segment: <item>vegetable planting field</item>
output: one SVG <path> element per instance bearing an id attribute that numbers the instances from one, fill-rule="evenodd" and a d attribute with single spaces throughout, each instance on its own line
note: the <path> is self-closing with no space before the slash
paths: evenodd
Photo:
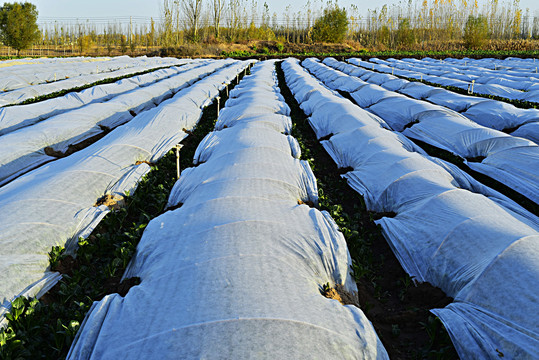
<path id="1" fill-rule="evenodd" d="M 539 80 L 536 59 L 368 59 L 293 59 L 256 61 L 127 57 L 46 59 L 2 62 L 0 69 L 0 301 L 0 358 L 137 359 L 165 358 L 478 359 L 539 359 L 539 116 Z"/>

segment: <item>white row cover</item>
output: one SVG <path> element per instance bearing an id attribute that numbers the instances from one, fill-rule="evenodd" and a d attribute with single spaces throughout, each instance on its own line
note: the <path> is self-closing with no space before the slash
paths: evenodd
<path id="1" fill-rule="evenodd" d="M 432 86 L 417 82 L 412 82 L 402 79 L 392 79 L 379 83 L 386 89 L 404 94 L 420 100 L 425 100 L 429 102 L 449 108 L 460 113 L 469 119 L 481 125 L 497 130 L 512 131 L 511 134 L 517 136 L 524 137 L 533 141 L 539 144 L 539 133 L 530 132 L 525 130 L 517 132 L 518 128 L 524 125 L 531 124 L 539 122 L 539 109 L 523 109 L 515 107 L 514 105 L 503 102 L 474 96 L 457 94 L 448 90 Z M 350 63 L 358 64 L 362 61 L 355 59 L 350 59 Z M 425 77 L 422 79 L 437 83 L 436 79 Z M 400 76 L 407 76 L 397 71 L 394 73 Z M 347 73 L 352 75 L 349 69 L 342 69 Z M 357 76 L 357 71 L 354 71 L 354 76 Z"/>
<path id="2" fill-rule="evenodd" d="M 504 59 L 485 58 L 479 59 L 461 58 L 463 59 L 447 58 L 441 61 L 430 58 L 425 58 L 421 60 L 413 59 L 413 63 L 436 64 L 449 65 L 459 69 L 468 70 L 481 75 L 485 74 L 490 75 L 497 75 L 501 78 L 534 79 L 539 79 L 538 67 L 539 65 L 539 59 L 533 58 L 529 58 L 525 59 L 509 57 Z M 410 59 L 403 59 L 403 61 L 409 61 Z"/>
<path id="3" fill-rule="evenodd" d="M 118 69 L 126 65 L 133 66 L 128 62 L 130 58 L 126 56 L 117 58 L 111 62 L 112 58 L 103 57 L 99 58 L 80 57 L 76 57 L 68 59 L 64 58 L 53 58 L 31 59 L 0 61 L 0 92 L 5 92 L 33 85 L 41 84 L 92 73 L 95 73 L 101 64 L 101 72 L 106 72 Z"/>
<path id="4" fill-rule="evenodd" d="M 407 70 L 423 72 L 425 74 L 434 75 L 471 82 L 472 80 L 481 84 L 497 84 L 512 89 L 524 91 L 532 91 L 539 90 L 537 67 L 539 66 L 539 61 L 534 65 L 532 61 L 527 69 L 522 67 L 518 70 L 514 69 L 508 70 L 508 66 L 501 63 L 500 60 L 490 59 L 484 59 L 490 63 L 483 63 L 486 67 L 482 66 L 478 62 L 482 60 L 461 59 L 446 59 L 442 61 L 431 59 L 415 60 L 417 59 L 405 59 L 399 60 L 391 58 L 386 61 L 374 58 L 369 61 Z M 460 65 L 454 61 L 461 61 Z"/>
<path id="5" fill-rule="evenodd" d="M 3 303 L 0 308 L 0 319 L 10 307 L 10 301 L 17 296 L 40 296 L 57 282 L 59 275 L 48 270 L 48 253 L 53 245 L 65 245 L 69 252 L 75 247 L 79 238 L 88 236 L 108 210 L 105 206 L 93 206 L 103 194 L 124 194 L 127 190 L 131 192 L 139 180 L 150 169 L 147 164 L 134 165 L 138 162 L 155 162 L 186 136 L 182 129 L 192 129 L 200 118 L 202 111 L 235 76 L 247 66 L 248 62 L 237 62 L 191 85 L 157 107 L 140 114 L 127 124 L 123 125 L 90 146 L 67 157 L 43 166 L 20 177 L 0 189 L 0 211 L 2 218 L 0 225 L 0 273 L 3 280 L 0 284 L 0 299 Z M 200 97 L 203 92 L 209 97 Z"/>
<path id="6" fill-rule="evenodd" d="M 128 60 L 124 59 L 113 66 L 112 71 L 102 72 L 97 69 L 92 65 L 96 71 L 93 73 L 83 74 L 48 83 L 44 83 L 36 85 L 31 85 L 18 89 L 6 92 L 0 92 L 0 107 L 8 105 L 18 104 L 27 100 L 35 98 L 40 96 L 52 94 L 59 91 L 72 89 L 94 83 L 99 81 L 121 77 L 161 67 L 176 66 L 184 64 L 190 60 L 181 60 L 173 58 L 165 58 L 153 57 L 151 58 L 141 57 Z M 7 73 L 14 71 L 13 67 L 5 67 L 0 69 Z"/>
<path id="7" fill-rule="evenodd" d="M 79 76 L 99 73 L 110 72 L 124 68 L 144 65 L 155 60 L 145 56 L 136 58 L 130 58 L 129 56 L 111 57 L 76 57 L 67 59 L 55 58 L 29 59 L 0 62 L 0 92 L 5 92 L 30 86 L 45 83 L 49 83 Z"/>
<path id="8" fill-rule="evenodd" d="M 469 167 L 476 171 L 485 174 L 510 187 L 535 202 L 539 204 L 539 146 L 531 140 L 509 135 L 503 132 L 484 127 L 450 109 L 421 100 L 412 99 L 404 95 L 370 84 L 362 87 L 350 94 L 359 105 L 382 118 L 395 130 L 401 132 L 408 137 L 419 140 L 434 146 L 451 152 L 464 158 Z M 329 86 L 335 88 L 338 84 L 331 80 L 338 76 L 346 79 L 347 68 L 355 66 L 327 58 L 323 64 L 309 58 L 303 63 Z M 366 72 L 359 78 L 365 82 L 382 84 L 394 82 L 393 75 L 376 73 L 366 69 L 361 69 Z M 336 71 L 333 67 L 342 71 Z"/>
<path id="9" fill-rule="evenodd" d="M 293 94 L 307 91 L 303 87 L 312 86 L 309 97 L 296 99 L 303 105 L 316 101 L 317 105 L 309 116 L 309 120 L 318 137 L 332 136 L 321 143 L 340 167 L 352 167 L 353 170 L 343 175 L 351 186 L 362 195 L 369 210 L 396 213 L 396 217 L 384 217 L 376 222 L 381 225 L 385 237 L 405 270 L 418 281 L 428 281 L 455 298 L 455 302 L 444 309 L 435 310 L 446 326 L 462 359 L 493 359 L 498 357 L 497 349 L 508 358 L 535 359 L 539 354 L 539 325 L 534 317 L 539 299 L 539 228 L 539 219 L 502 195 L 482 185 L 452 164 L 416 152 L 413 145 L 403 139 L 402 135 L 381 126 L 382 119 L 372 120 L 373 115 L 356 106 L 355 114 L 349 110 L 350 102 L 331 94 L 320 85 L 313 87 L 311 81 L 304 81 L 308 73 L 302 70 L 297 60 L 287 60 L 283 66 L 287 82 Z M 346 128 L 342 123 L 340 113 L 346 114 Z M 314 95 L 318 91 L 325 94 L 322 98 Z M 490 294 L 504 294 L 499 297 Z"/>
<path id="10" fill-rule="evenodd" d="M 71 92 L 63 96 L 25 105 L 19 105 L 0 108 L 0 136 L 23 127 L 29 126 L 48 118 L 92 103 L 101 102 L 109 100 L 115 96 L 137 89 L 139 87 L 145 87 L 190 69 L 207 64 L 210 60 L 194 60 L 182 66 L 174 66 L 169 68 L 161 69 L 145 74 L 123 79 L 113 83 L 99 85 L 77 92 Z"/>
<path id="11" fill-rule="evenodd" d="M 469 89 L 478 94 L 493 95 L 509 99 L 535 102 L 539 102 L 539 77 L 530 77 L 507 75 L 500 74 L 500 71 L 491 71 L 485 70 L 485 72 L 464 70 L 450 65 L 427 64 L 423 65 L 409 64 L 402 60 L 390 59 L 386 61 L 374 58 L 366 62 L 361 62 L 361 66 L 370 68 L 372 63 L 376 63 L 376 70 L 401 76 L 424 80 L 445 86 L 454 86 L 465 90 Z"/>
<path id="12" fill-rule="evenodd" d="M 479 124 L 496 130 L 511 131 L 511 135 L 527 138 L 539 144 L 539 132 L 529 131 L 535 129 L 539 121 L 539 109 L 523 109 L 515 107 L 514 105 L 503 102 L 474 96 L 458 94 L 451 91 L 417 82 L 411 82 L 407 80 L 389 78 L 391 79 L 382 83 L 385 89 L 398 92 L 420 100 L 425 100 L 429 102 L 449 108 L 460 113 L 469 119 Z M 341 69 L 350 75 L 357 76 L 365 75 L 365 73 L 358 74 L 356 69 L 347 68 Z M 422 79 L 437 83 L 436 76 L 431 78 L 426 76 Z M 349 63 L 360 64 L 362 60 L 354 59 L 350 59 Z M 407 74 L 395 70 L 394 73 L 400 76 L 407 76 Z M 335 62 L 326 60 L 327 64 L 335 68 Z M 522 131 L 518 131 L 520 127 L 528 124 Z M 365 65 L 365 61 L 361 64 Z"/>
<path id="13" fill-rule="evenodd" d="M 65 153 L 71 145 L 75 145 L 129 121 L 139 113 L 153 107 L 180 90 L 220 68 L 233 63 L 233 60 L 219 60 L 185 71 L 142 88 L 138 87 L 131 91 L 119 95 L 105 102 L 90 104 L 71 111 L 65 112 L 28 127 L 23 128 L 0 137 L 0 148 L 4 149 L 0 162 L 0 186 L 26 172 L 56 158 L 50 151 Z"/>
<path id="14" fill-rule="evenodd" d="M 179 359 L 288 359 L 312 358 L 331 359 L 388 359 L 387 355 L 371 324 L 357 307 L 343 305 L 320 295 L 322 284 L 342 284 L 349 291 L 358 291 L 350 273 L 350 259 L 344 238 L 329 214 L 297 203 L 317 200 L 316 181 L 307 163 L 296 158 L 295 141 L 277 131 L 275 124 L 282 119 L 281 129 L 289 126 L 280 111 L 288 106 L 283 102 L 266 104 L 263 97 L 255 103 L 252 94 L 264 93 L 273 98 L 280 98 L 277 90 L 267 84 L 276 82 L 273 61 L 256 64 L 250 76 L 244 77 L 222 114 L 230 119 L 233 113 L 239 116 L 235 121 L 229 120 L 229 127 L 209 134 L 198 147 L 195 162 L 205 161 L 197 167 L 184 170 L 168 199 L 171 206 L 182 204 L 181 208 L 167 212 L 149 223 L 137 248 L 137 252 L 124 277 L 139 276 L 142 284 L 132 288 L 124 298 L 114 294 L 94 303 L 68 355 L 68 359 Z"/>

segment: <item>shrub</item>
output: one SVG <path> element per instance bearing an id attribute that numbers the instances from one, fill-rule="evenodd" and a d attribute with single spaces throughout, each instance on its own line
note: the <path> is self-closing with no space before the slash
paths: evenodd
<path id="1" fill-rule="evenodd" d="M 346 11 L 344 8 L 341 9 L 336 5 L 331 5 L 324 9 L 324 14 L 316 20 L 312 30 L 312 37 L 315 42 L 326 42 L 335 43 L 342 42 L 347 32 L 348 26 L 348 19 Z"/>
<path id="2" fill-rule="evenodd" d="M 87 51 L 93 44 L 93 43 L 92 39 L 90 35 L 85 35 L 83 36 L 79 36 L 77 39 L 77 45 L 79 49 L 79 53 L 82 54 L 82 53 Z"/>
<path id="3" fill-rule="evenodd" d="M 404 18 L 399 21 L 399 24 L 397 32 L 397 41 L 398 45 L 405 47 L 409 47 L 411 45 L 415 42 L 415 37 L 408 18 Z"/>
<path id="4" fill-rule="evenodd" d="M 390 32 L 389 28 L 385 25 L 378 30 L 377 39 L 378 42 L 386 46 L 388 46 L 390 42 Z"/>
<path id="5" fill-rule="evenodd" d="M 128 44 L 127 39 L 125 35 L 121 35 L 120 44 L 120 50 L 122 54 L 124 54 L 126 53 L 128 48 Z"/>
<path id="6" fill-rule="evenodd" d="M 487 18 L 481 15 L 477 16 L 477 17 L 470 15 L 466 23 L 464 31 L 464 40 L 465 44 L 468 49 L 478 49 L 483 48 L 489 36 L 489 32 Z"/>

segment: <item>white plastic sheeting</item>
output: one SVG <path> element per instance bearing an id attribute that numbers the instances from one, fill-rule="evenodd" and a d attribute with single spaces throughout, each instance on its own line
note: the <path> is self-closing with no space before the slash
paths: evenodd
<path id="1" fill-rule="evenodd" d="M 33 168 L 55 159 L 56 153 L 65 153 L 71 145 L 79 144 L 86 140 L 103 133 L 107 129 L 112 129 L 132 119 L 135 115 L 156 105 L 176 92 L 219 68 L 230 64 L 233 60 L 219 60 L 200 67 L 194 68 L 142 88 L 138 88 L 117 96 L 106 102 L 90 104 L 61 114 L 42 121 L 32 126 L 23 128 L 0 137 L 0 148 L 4 149 L 0 161 L 0 186 Z"/>
<path id="2" fill-rule="evenodd" d="M 439 148 L 449 151 L 467 160 L 468 166 L 474 170 L 485 174 L 510 187 L 535 202 L 539 204 L 539 146 L 531 140 L 509 135 L 503 132 L 484 127 L 470 120 L 457 112 L 422 100 L 416 100 L 400 94 L 384 98 L 380 90 L 363 87 L 350 95 L 355 99 L 359 99 L 358 104 L 366 103 L 361 98 L 373 99 L 372 104 L 366 109 L 382 118 L 395 130 L 400 131 L 408 137 L 419 140 Z M 304 60 L 304 65 L 318 77 L 326 82 L 325 78 L 334 79 L 336 73 L 345 77 L 349 75 L 331 68 L 327 64 L 344 71 L 351 65 L 340 63 L 334 59 L 327 58 L 323 64 L 311 59 Z M 327 85 L 332 86 L 335 81 L 327 80 Z M 379 74 L 387 77 L 392 76 L 387 74 Z M 483 103 L 475 105 L 480 107 Z"/>
<path id="3" fill-rule="evenodd" d="M 447 107 L 458 112 L 462 112 L 464 116 L 481 125 L 498 130 L 509 131 L 515 136 L 525 137 L 537 143 L 538 134 L 529 132 L 536 126 L 528 126 L 527 130 L 516 132 L 520 126 L 539 122 L 539 109 L 522 109 L 510 104 L 500 101 L 466 95 L 457 94 L 447 90 L 416 82 L 410 82 L 402 79 L 391 81 L 384 81 L 383 88 L 394 91 L 419 99 L 425 100 L 435 104 Z M 458 86 L 453 83 L 449 83 L 435 76 L 422 76 L 421 79 L 443 85 Z M 391 67 L 391 71 L 400 76 L 418 78 L 416 73 L 411 73 L 406 70 L 396 71 Z M 368 67 L 368 63 L 357 59 L 350 59 L 349 62 L 354 64 Z M 377 71 L 389 72 L 389 68 L 384 65 L 377 65 Z M 392 63 L 377 59 L 370 59 L 378 63 L 391 65 Z M 346 68 L 345 72 L 352 75 L 351 68 Z M 464 82 L 463 89 L 472 86 Z M 327 65 L 336 66 L 335 60 Z M 535 82 L 539 90 L 539 78 Z M 474 85 L 475 89 L 482 85 Z"/>
<path id="4" fill-rule="evenodd" d="M 135 165 L 138 161 L 155 162 L 186 136 L 182 129 L 192 129 L 198 121 L 205 106 L 247 66 L 248 62 L 234 62 L 233 64 L 191 85 L 157 107 L 140 114 L 127 124 L 123 125 L 85 149 L 28 173 L 0 188 L 0 212 L 2 216 L 0 227 L 0 271 L 3 280 L 0 284 L 0 298 L 3 303 L 0 309 L 0 318 L 10 307 L 10 300 L 17 296 L 39 296 L 57 282 L 59 275 L 48 271 L 48 253 L 53 245 L 65 245 L 69 251 L 76 245 L 78 238 L 88 236 L 100 220 L 109 211 L 105 206 L 94 207 L 95 202 L 104 194 L 122 194 L 132 189 L 149 168 L 147 164 Z M 190 98 L 201 91 L 209 94 L 210 98 L 197 98 L 195 102 Z"/>
<path id="5" fill-rule="evenodd" d="M 68 355 L 68 359 L 105 359 L 128 358 L 192 359 L 209 358 L 246 359 L 322 358 L 327 359 L 388 359 L 387 355 L 372 326 L 360 310 L 353 306 L 344 306 L 320 295 L 320 286 L 326 283 L 341 284 L 349 291 L 358 291 L 349 273 L 350 260 L 345 240 L 328 213 L 298 204 L 298 200 L 317 202 L 316 181 L 307 163 L 294 158 L 290 140 L 273 127 L 276 121 L 284 120 L 283 115 L 271 110 L 260 100 L 257 106 L 251 102 L 253 92 L 274 93 L 279 98 L 277 90 L 268 87 L 267 81 L 276 82 L 273 62 L 265 62 L 252 68 L 252 75 L 245 77 L 229 101 L 238 120 L 229 123 L 231 127 L 209 134 L 198 147 L 196 159 L 206 161 L 197 167 L 184 170 L 169 199 L 170 206 L 182 204 L 181 208 L 166 213 L 150 222 L 143 235 L 134 258 L 124 276 L 139 276 L 142 284 L 132 288 L 124 298 L 114 294 L 94 303 Z M 263 120 L 258 124 L 252 115 L 254 105 Z M 240 106 L 247 113 L 241 118 Z M 159 306 L 155 306 L 155 298 L 160 298 Z M 283 102 L 277 109 L 287 107 Z M 267 122 L 273 116 L 275 122 Z"/>
<path id="6" fill-rule="evenodd" d="M 52 80 L 48 83 L 39 83 L 36 85 L 30 85 L 10 91 L 0 92 L 0 107 L 8 105 L 17 104 L 40 96 L 52 94 L 59 91 L 72 89 L 78 87 L 83 86 L 107 79 L 121 77 L 157 68 L 184 64 L 190 60 L 181 60 L 172 58 L 146 57 L 130 58 L 128 56 L 116 58 L 105 62 L 99 62 L 111 65 L 109 71 L 103 72 L 99 69 L 99 65 L 91 64 L 93 70 L 86 73 L 77 70 L 72 74 L 67 71 L 67 77 L 61 80 Z M 17 66 L 11 66 L 9 67 L 0 67 L 0 75 L 2 72 L 7 79 L 10 75 L 17 71 Z M 26 68 L 26 73 L 31 73 L 38 70 L 34 68 L 34 65 L 20 65 Z M 46 71 L 50 77 L 60 75 L 52 69 L 51 69 Z M 73 64 L 75 69 L 82 67 L 81 64 Z M 66 70 L 59 69 L 58 71 L 62 72 Z"/>
<path id="7" fill-rule="evenodd" d="M 344 104 L 343 100 L 335 96 L 327 95 L 308 119 L 320 138 L 327 133 L 334 135 L 321 143 L 341 168 L 351 166 L 353 170 L 343 175 L 351 186 L 363 196 L 368 210 L 397 213 L 395 217 L 384 217 L 376 222 L 382 226 L 383 233 L 405 270 L 418 281 L 428 281 L 456 299 L 444 309 L 433 310 L 441 318 L 453 340 L 461 358 L 496 359 L 502 352 L 506 358 L 533 359 L 539 357 L 539 325 L 535 318 L 539 296 L 538 278 L 539 266 L 539 219 L 498 193 L 482 185 L 451 164 L 414 152 L 413 146 L 402 139 L 402 135 L 383 128 L 360 108 L 356 110 L 356 127 L 348 119 L 349 129 L 343 128 L 336 107 L 326 110 L 329 103 Z M 308 83 L 301 77 L 310 77 L 306 71 L 302 75 L 298 60 L 287 60 L 283 66 L 287 82 L 293 94 Z M 318 90 L 314 86 L 310 90 L 311 95 Z M 342 104 L 342 112 L 350 113 Z M 327 130 L 319 133 L 320 127 Z M 319 89 L 327 94 L 319 84 Z"/>
<path id="8" fill-rule="evenodd" d="M 209 61 L 199 61 L 195 60 L 183 66 L 160 69 L 149 73 L 120 80 L 114 83 L 99 85 L 77 92 L 72 92 L 63 96 L 25 105 L 19 105 L 0 108 L 0 135 L 31 125 L 48 118 L 92 103 L 106 101 L 121 94 L 134 90 L 138 87 L 145 87 L 152 84 L 180 73 L 205 64 Z"/>
<path id="9" fill-rule="evenodd" d="M 156 63 L 163 62 L 163 59 L 157 58 L 148 58 L 144 56 L 136 58 L 131 58 L 128 56 L 110 57 L 88 57 L 54 58 L 28 59 L 5 61 L 0 62 L 0 73 L 2 76 L 0 83 L 0 91 L 5 92 L 33 85 L 37 85 L 43 83 L 48 83 L 90 74 L 112 72 L 121 69 L 130 68 L 151 63 Z M 174 62 L 173 58 L 164 59 L 165 62 Z"/>
<path id="10" fill-rule="evenodd" d="M 415 79 L 419 73 L 426 80 L 445 86 L 455 86 L 466 90 L 474 83 L 473 91 L 480 94 L 493 95 L 510 99 L 535 102 L 539 101 L 539 74 L 535 73 L 538 63 L 533 69 L 529 68 L 518 71 L 506 70 L 508 66 L 485 63 L 487 66 L 491 66 L 492 70 L 485 68 L 477 67 L 477 63 L 473 65 L 457 65 L 452 58 L 444 61 L 417 61 L 411 62 L 404 60 L 389 59 L 386 61 L 374 58 L 369 61 L 381 65 L 376 69 L 385 72 L 395 72 L 395 68 L 399 69 L 397 74 L 405 76 L 409 75 Z M 368 67 L 369 63 L 365 62 L 361 65 Z M 469 62 L 468 58 L 465 63 Z"/>

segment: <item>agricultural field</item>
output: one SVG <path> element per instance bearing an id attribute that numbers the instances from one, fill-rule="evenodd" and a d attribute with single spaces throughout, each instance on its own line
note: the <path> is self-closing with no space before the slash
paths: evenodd
<path id="1" fill-rule="evenodd" d="M 539 78 L 536 59 L 377 59 L 294 58 L 266 60 L 139 58 L 120 57 L 17 60 L 0 62 L 0 268 L 3 280 L 0 284 L 0 358 L 103 359 L 196 358 L 539 359 L 539 109 Z"/>

